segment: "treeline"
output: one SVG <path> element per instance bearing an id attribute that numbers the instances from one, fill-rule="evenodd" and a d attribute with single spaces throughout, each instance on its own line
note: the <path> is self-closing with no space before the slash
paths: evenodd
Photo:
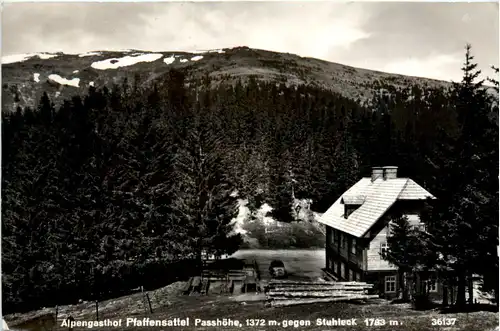
<path id="1" fill-rule="evenodd" d="M 3 295 L 4 313 L 85 298 L 116 294 L 121 289 L 146 283 L 152 269 L 169 279 L 176 276 L 168 264 L 191 259 L 199 263 L 202 251 L 231 254 L 241 245 L 241 237 L 233 233 L 231 221 L 238 213 L 237 199 L 248 199 L 251 211 L 255 212 L 266 201 L 272 208 L 271 217 L 282 222 L 294 221 L 292 208 L 294 199 L 312 198 L 314 211 L 323 212 L 349 187 L 376 165 L 399 165 L 401 176 L 410 176 L 440 198 L 453 194 L 455 179 L 442 180 L 451 174 L 447 161 L 459 170 L 457 138 L 462 136 L 464 123 L 481 118 L 480 127 L 467 135 L 483 138 L 481 148 L 497 154 L 498 143 L 485 134 L 492 123 L 486 109 L 466 120 L 459 116 L 454 91 L 434 90 L 413 86 L 403 89 L 385 86 L 386 93 L 375 96 L 369 107 L 334 93 L 310 86 L 288 87 L 282 84 L 255 81 L 212 89 L 209 76 L 186 87 L 183 72 L 173 71 L 151 86 L 137 79 L 112 88 L 90 89 L 85 98 L 75 97 L 56 109 L 45 94 L 37 109 L 21 109 L 10 115 L 3 114 L 2 211 Z M 499 168 L 492 156 L 477 162 L 467 178 L 486 180 Z M 498 210 L 481 213 L 482 219 L 497 220 Z"/>
<path id="2" fill-rule="evenodd" d="M 389 249 L 386 259 L 399 266 L 401 282 L 410 274 L 417 275 L 425 281 L 431 278 L 444 284 L 443 305 L 453 304 L 462 309 L 466 303 L 466 288 L 468 288 L 468 298 L 473 304 L 473 276 L 478 275 L 483 278 L 483 290 L 494 291 L 498 305 L 498 279 L 499 275 L 498 256 L 498 217 L 499 213 L 498 190 L 498 101 L 493 101 L 483 86 L 484 81 L 478 79 L 480 72 L 467 45 L 462 81 L 453 85 L 448 94 L 447 107 L 442 109 L 453 117 L 445 123 L 453 123 L 453 130 L 439 130 L 432 149 L 424 155 L 422 161 L 430 165 L 426 185 L 439 200 L 428 202 L 428 206 L 421 214 L 421 218 L 427 225 L 426 232 L 410 228 L 407 218 L 400 216 L 395 218 L 392 236 L 388 239 Z M 428 290 L 424 285 L 414 297 L 419 304 L 425 305 L 428 300 Z M 408 298 L 409 288 L 403 288 L 403 300 Z M 498 80 L 490 79 L 496 89 L 498 94 Z M 499 69 L 493 68 L 497 76 Z M 456 296 L 456 301 L 448 300 Z"/>

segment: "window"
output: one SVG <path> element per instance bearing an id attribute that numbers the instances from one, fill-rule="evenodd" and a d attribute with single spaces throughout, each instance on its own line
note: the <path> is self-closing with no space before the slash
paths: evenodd
<path id="1" fill-rule="evenodd" d="M 356 254 L 356 239 L 354 238 L 352 238 L 351 245 L 351 252 L 352 254 Z"/>
<path id="2" fill-rule="evenodd" d="M 429 292 L 437 292 L 437 284 L 436 280 L 429 280 L 428 282 L 428 286 Z"/>
<path id="3" fill-rule="evenodd" d="M 385 279 L 385 292 L 388 293 L 392 293 L 396 292 L 396 276 L 386 276 Z"/>
<path id="4" fill-rule="evenodd" d="M 337 261 L 333 261 L 333 270 L 335 274 L 338 274 L 339 270 L 338 272 L 338 263 Z"/>
<path id="5" fill-rule="evenodd" d="M 331 244 L 335 244 L 336 240 L 336 236 L 337 234 L 335 229 L 332 229 L 331 232 Z"/>
<path id="6" fill-rule="evenodd" d="M 348 247 L 348 239 L 349 239 L 346 234 L 341 233 L 340 235 L 341 247 L 343 249 L 347 249 Z"/>
<path id="7" fill-rule="evenodd" d="M 344 262 L 341 262 L 341 278 L 345 279 L 346 275 L 346 268 L 345 268 L 346 266 Z"/>
<path id="8" fill-rule="evenodd" d="M 349 269 L 349 279 L 347 280 L 352 281 L 356 280 L 354 278 L 354 274 L 353 270 Z"/>
<path id="9" fill-rule="evenodd" d="M 361 280 L 361 273 L 360 272 L 356 272 L 356 281 L 360 282 Z"/>
<path id="10" fill-rule="evenodd" d="M 383 257 L 384 256 L 387 254 L 388 250 L 389 246 L 388 248 L 388 244 L 387 242 L 382 242 L 384 243 L 381 243 L 380 249 L 380 253 Z"/>

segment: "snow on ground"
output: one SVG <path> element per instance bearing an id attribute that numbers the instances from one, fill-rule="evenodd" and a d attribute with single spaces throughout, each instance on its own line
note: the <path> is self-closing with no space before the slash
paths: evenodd
<path id="1" fill-rule="evenodd" d="M 191 58 L 191 61 L 197 61 L 203 59 L 203 56 L 195 56 Z"/>
<path id="2" fill-rule="evenodd" d="M 120 67 L 130 66 L 142 62 L 153 62 L 163 57 L 163 54 L 153 53 L 148 54 L 144 54 L 136 56 L 127 56 L 120 58 L 113 58 L 95 62 L 91 66 L 92 68 L 100 70 L 112 69 L 116 69 Z"/>
<path id="3" fill-rule="evenodd" d="M 238 215 L 235 219 L 231 220 L 234 225 L 234 232 L 239 233 L 246 233 L 246 231 L 242 228 L 242 224 L 250 217 L 250 211 L 248 207 L 247 208 L 248 200 L 246 199 L 238 199 L 239 211 Z M 273 224 L 277 222 L 271 217 L 265 215 L 273 209 L 266 203 L 264 203 L 255 214 L 256 219 L 262 222 L 266 225 Z"/>
<path id="4" fill-rule="evenodd" d="M 79 57 L 84 57 L 97 55 L 101 55 L 101 53 L 99 52 L 89 52 L 85 53 L 79 54 Z"/>
<path id="5" fill-rule="evenodd" d="M 247 232 L 242 227 L 243 222 L 249 217 L 250 213 L 249 209 L 246 206 L 248 202 L 246 199 L 238 199 L 238 202 L 239 212 L 236 218 L 231 221 L 234 225 L 234 232 L 237 233 L 241 233 L 243 234 Z"/>
<path id="6" fill-rule="evenodd" d="M 269 225 L 277 222 L 271 217 L 267 216 L 272 210 L 273 208 L 269 205 L 266 203 L 264 203 L 259 209 L 257 212 L 257 217 L 258 219 L 262 219 L 262 221 L 265 225 Z"/>
<path id="7" fill-rule="evenodd" d="M 314 212 L 310 209 L 312 203 L 312 199 L 295 199 L 293 205 L 293 210 L 294 218 L 299 221 L 318 221 L 322 214 Z M 238 199 L 239 212 L 236 218 L 232 220 L 234 227 L 234 232 L 243 234 L 247 232 L 242 227 L 243 223 L 248 220 L 251 214 L 249 208 L 247 207 L 248 201 L 247 199 Z M 281 224 L 268 215 L 273 209 L 269 204 L 265 203 L 257 210 L 255 216 L 256 220 L 260 221 L 266 226 L 280 226 Z M 234 192 L 230 195 L 237 198 L 238 192 Z"/>
<path id="8" fill-rule="evenodd" d="M 163 62 L 164 60 L 164 63 L 168 64 L 172 64 L 175 60 L 175 57 L 174 56 L 170 56 L 172 57 L 164 58 Z"/>
<path id="9" fill-rule="evenodd" d="M 40 78 L 39 80 L 40 74 L 38 73 L 34 73 L 33 76 L 34 81 L 38 83 L 39 81 L 40 83 Z"/>
<path id="10" fill-rule="evenodd" d="M 190 61 L 187 59 L 181 59 L 180 62 L 183 63 Z"/>
<path id="11" fill-rule="evenodd" d="M 25 54 L 18 54 L 12 55 L 2 56 L 2 64 L 7 64 L 25 61 L 29 59 L 30 58 L 37 56 L 41 59 L 47 59 L 52 58 L 58 56 L 57 54 L 41 53 L 29 53 Z"/>
<path id="12" fill-rule="evenodd" d="M 78 73 L 80 71 L 78 70 L 74 70 L 73 73 Z"/>
<path id="13" fill-rule="evenodd" d="M 489 293 L 483 292 L 481 289 L 481 281 L 473 281 L 473 297 L 474 301 L 476 301 L 481 304 L 487 304 L 492 303 L 492 300 L 494 300 L 494 295 Z"/>
<path id="14" fill-rule="evenodd" d="M 56 74 L 52 74 L 48 76 L 49 79 L 62 85 L 66 85 L 70 86 L 79 87 L 80 78 L 74 78 L 70 80 L 63 78 L 59 75 Z"/>
<path id="15" fill-rule="evenodd" d="M 56 98 L 60 96 L 60 92 L 58 90 L 57 92 L 56 90 L 55 95 Z"/>
<path id="16" fill-rule="evenodd" d="M 89 81 L 89 86 L 90 86 L 94 87 L 94 83 L 92 80 L 90 83 Z"/>

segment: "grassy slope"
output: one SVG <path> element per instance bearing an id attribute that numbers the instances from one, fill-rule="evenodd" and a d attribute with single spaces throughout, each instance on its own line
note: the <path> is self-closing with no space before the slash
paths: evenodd
<path id="1" fill-rule="evenodd" d="M 263 302 L 248 302 L 236 297 L 202 296 L 198 297 L 186 296 L 181 296 L 171 291 L 163 291 L 152 296 L 153 308 L 153 313 L 145 312 L 143 302 L 138 294 L 99 304 L 101 308 L 99 315 L 100 320 L 108 319 L 113 320 L 123 319 L 121 330 L 144 330 L 144 327 L 125 326 L 125 318 L 148 318 L 156 320 L 179 318 L 190 318 L 192 324 L 194 319 L 198 318 L 206 320 L 227 318 L 245 323 L 246 319 L 261 319 L 267 321 L 272 320 L 282 323 L 283 320 L 311 320 L 311 327 L 301 327 L 300 330 L 365 330 L 370 329 L 364 323 L 364 318 L 371 318 L 384 319 L 388 325 L 390 320 L 397 321 L 401 324 L 397 327 L 387 325 L 375 328 L 379 330 L 408 330 L 415 331 L 438 330 L 453 330 L 486 331 L 493 330 L 498 324 L 498 313 L 483 311 L 467 313 L 459 313 L 441 314 L 438 310 L 420 311 L 414 311 L 404 304 L 390 304 L 384 300 L 378 299 L 365 304 L 345 303 L 326 303 L 276 308 L 266 307 Z M 356 319 L 359 325 L 346 327 L 328 327 L 315 325 L 316 319 L 324 318 Z M 78 313 L 72 313 L 76 321 L 95 320 L 95 313 L 92 308 L 92 304 L 87 304 L 87 308 L 81 308 Z M 454 327 L 432 326 L 432 320 L 441 318 L 457 318 Z M 245 326 L 240 329 L 284 330 L 282 326 L 269 326 L 258 328 L 254 326 Z M 218 330 L 213 327 L 202 328 L 191 325 L 190 327 L 176 328 L 182 330 Z M 59 326 L 63 318 L 59 318 L 58 327 L 53 330 L 68 330 Z M 81 327 L 73 331 L 89 329 Z M 166 330 L 170 328 L 154 328 L 160 330 Z M 218 328 L 222 329 L 235 329 L 233 328 Z M 11 318 L 5 317 L 10 322 Z M 176 284 L 177 289 L 181 288 Z"/>
<path id="2" fill-rule="evenodd" d="M 244 323 L 246 319 L 258 319 L 282 321 L 291 319 L 298 320 L 311 320 L 312 327 L 301 327 L 300 330 L 369 330 L 363 323 L 364 318 L 384 318 L 387 322 L 391 319 L 403 322 L 403 326 L 393 327 L 377 327 L 376 330 L 455 330 L 486 331 L 493 330 L 498 324 L 498 313 L 482 311 L 470 313 L 440 314 L 438 310 L 422 311 L 411 310 L 407 304 L 390 304 L 384 300 L 374 300 L 366 304 L 343 303 L 317 304 L 277 308 L 266 307 L 263 302 L 250 302 L 248 297 L 242 296 L 229 297 L 225 296 L 207 296 L 191 297 L 178 295 L 184 283 L 178 282 L 161 289 L 150 292 L 153 314 L 148 313 L 140 293 L 99 303 L 99 319 L 123 319 L 123 324 L 128 317 L 141 319 L 147 316 L 151 319 L 190 318 L 214 319 L 231 318 Z M 324 264 L 324 252 L 317 250 L 275 250 L 245 250 L 236 252 L 235 256 L 251 260 L 257 259 L 263 278 L 268 278 L 267 268 L 271 259 L 277 258 L 282 259 L 287 267 L 292 273 L 292 278 L 317 278 L 320 274 L 320 269 Z M 77 320 L 95 320 L 94 303 L 84 303 L 76 306 L 60 307 L 60 320 L 70 314 Z M 331 327 L 315 326 L 316 318 L 356 318 L 359 325 L 355 327 Z M 430 325 L 433 318 L 457 318 L 455 326 L 448 328 Z M 243 326 L 241 329 L 283 330 L 282 326 L 268 326 L 260 328 Z M 13 320 L 36 314 L 32 313 L 16 316 L 6 316 L 7 321 L 14 325 Z M 191 326 L 181 330 L 217 330 L 213 327 L 203 328 Z M 142 330 L 146 328 L 129 326 L 120 328 L 124 330 Z M 56 330 L 68 330 L 59 326 Z M 45 309 L 46 313 L 55 310 L 53 309 Z M 154 328 L 163 331 L 169 328 Z M 75 330 L 85 330 L 85 328 L 75 328 Z"/>
<path id="3" fill-rule="evenodd" d="M 362 322 L 366 318 L 386 319 L 387 325 L 391 319 L 403 324 L 397 327 L 391 326 L 377 327 L 376 330 L 410 330 L 414 331 L 437 330 L 457 330 L 482 331 L 493 330 L 498 324 L 498 313 L 488 312 L 461 313 L 455 314 L 440 314 L 437 310 L 420 312 L 412 310 L 406 305 L 392 305 L 380 300 L 367 304 L 337 303 L 333 304 L 315 304 L 278 308 L 265 307 L 262 302 L 236 303 L 226 298 L 200 297 L 184 297 L 170 301 L 169 305 L 156 310 L 153 314 L 102 314 L 101 318 L 115 319 L 133 317 L 140 319 L 147 316 L 151 319 L 168 319 L 189 317 L 192 321 L 196 318 L 206 319 L 229 318 L 244 323 L 248 319 L 255 319 L 274 320 L 280 322 L 284 320 L 310 320 L 312 325 L 308 327 L 301 327 L 300 330 L 325 330 L 329 329 L 342 330 L 365 330 L 370 329 Z M 315 321 L 319 318 L 326 318 L 357 319 L 358 327 L 334 327 L 316 326 Z M 457 318 L 455 326 L 449 328 L 431 325 L 433 319 L 439 318 Z M 283 326 L 267 326 L 259 329 L 272 330 L 282 330 Z M 143 330 L 144 328 L 131 326 L 122 328 L 122 330 Z M 181 330 L 203 330 L 192 325 Z M 215 326 L 202 329 L 209 330 L 216 330 Z M 82 319 L 94 319 L 93 314 Z M 240 329 L 255 329 L 257 328 L 248 326 Z M 81 329 L 76 327 L 75 331 Z M 58 328 L 59 331 L 65 328 Z"/>

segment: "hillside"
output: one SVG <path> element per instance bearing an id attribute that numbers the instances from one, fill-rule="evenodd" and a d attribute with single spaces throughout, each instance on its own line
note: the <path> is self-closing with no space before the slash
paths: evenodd
<path id="1" fill-rule="evenodd" d="M 194 53 L 180 52 L 149 52 L 130 50 L 117 52 L 99 51 L 82 54 L 43 53 L 8 56 L 2 58 L 2 108 L 9 111 L 19 106 L 34 106 L 45 90 L 56 105 L 72 95 L 86 93 L 89 86 L 100 87 L 122 82 L 126 78 L 130 82 L 140 79 L 141 84 L 149 84 L 173 68 L 186 70 L 188 83 L 201 78 L 208 74 L 214 86 L 223 83 L 230 84 L 240 80 L 244 82 L 252 76 L 261 81 L 274 81 L 290 86 L 305 84 L 333 91 L 352 99 L 362 101 L 370 99 L 375 92 L 380 92 L 380 86 L 390 85 L 401 87 L 412 85 L 431 86 L 446 86 L 450 83 L 435 80 L 392 74 L 357 68 L 311 58 L 306 58 L 286 53 L 279 53 L 243 47 Z"/>
<path id="2" fill-rule="evenodd" d="M 438 253 L 456 258 L 457 247 L 465 247 L 471 259 L 471 271 L 484 276 L 487 290 L 499 285 L 495 268 L 483 269 L 499 261 L 489 253 L 497 250 L 498 218 L 498 160 L 498 127 L 487 118 L 499 110 L 475 83 L 465 80 L 450 93 L 443 89 L 426 89 L 410 82 L 411 88 L 397 88 L 374 78 L 365 88 L 339 85 L 339 80 L 323 80 L 304 74 L 318 85 L 286 86 L 269 77 L 280 72 L 276 64 L 293 61 L 319 67 L 331 77 L 340 77 L 340 65 L 273 53 L 239 48 L 198 54 L 126 53 L 66 55 L 40 54 L 36 57 L 6 58 L 4 88 L 14 90 L 10 105 L 34 103 L 45 88 L 50 93 L 40 98 L 38 108 L 2 114 L 2 228 L 3 309 L 4 314 L 95 299 L 105 300 L 146 283 L 152 288 L 163 286 L 181 276 L 175 269 L 193 275 L 201 265 L 202 253 L 230 255 L 243 246 L 294 248 L 322 247 L 326 236 L 312 223 L 296 224 L 295 219 L 309 220 L 328 209 L 341 195 L 376 165 L 397 165 L 399 177 L 409 177 L 444 202 L 424 216 L 439 228 L 431 247 L 451 247 Z M 369 108 L 360 104 L 349 91 L 371 95 L 383 86 L 391 94 L 376 93 Z M 211 76 L 234 70 L 223 78 L 230 83 L 216 89 L 204 88 L 222 82 Z M 343 81 L 359 81 L 371 72 L 356 70 Z M 82 94 L 59 107 L 53 103 L 78 92 Z M 247 238 L 232 230 L 240 217 L 250 220 L 239 224 Z M 260 220 L 276 220 L 270 233 Z M 237 74 L 247 74 L 248 84 L 239 84 Z M 464 77 L 474 77 L 478 74 L 466 67 Z M 198 89 L 189 88 L 197 78 L 203 78 Z M 122 83 L 111 90 L 100 86 Z M 294 66 L 286 65 L 287 74 L 292 75 Z M 25 84 L 25 89 L 17 93 L 16 86 Z M 465 242 L 462 229 L 471 234 Z"/>

